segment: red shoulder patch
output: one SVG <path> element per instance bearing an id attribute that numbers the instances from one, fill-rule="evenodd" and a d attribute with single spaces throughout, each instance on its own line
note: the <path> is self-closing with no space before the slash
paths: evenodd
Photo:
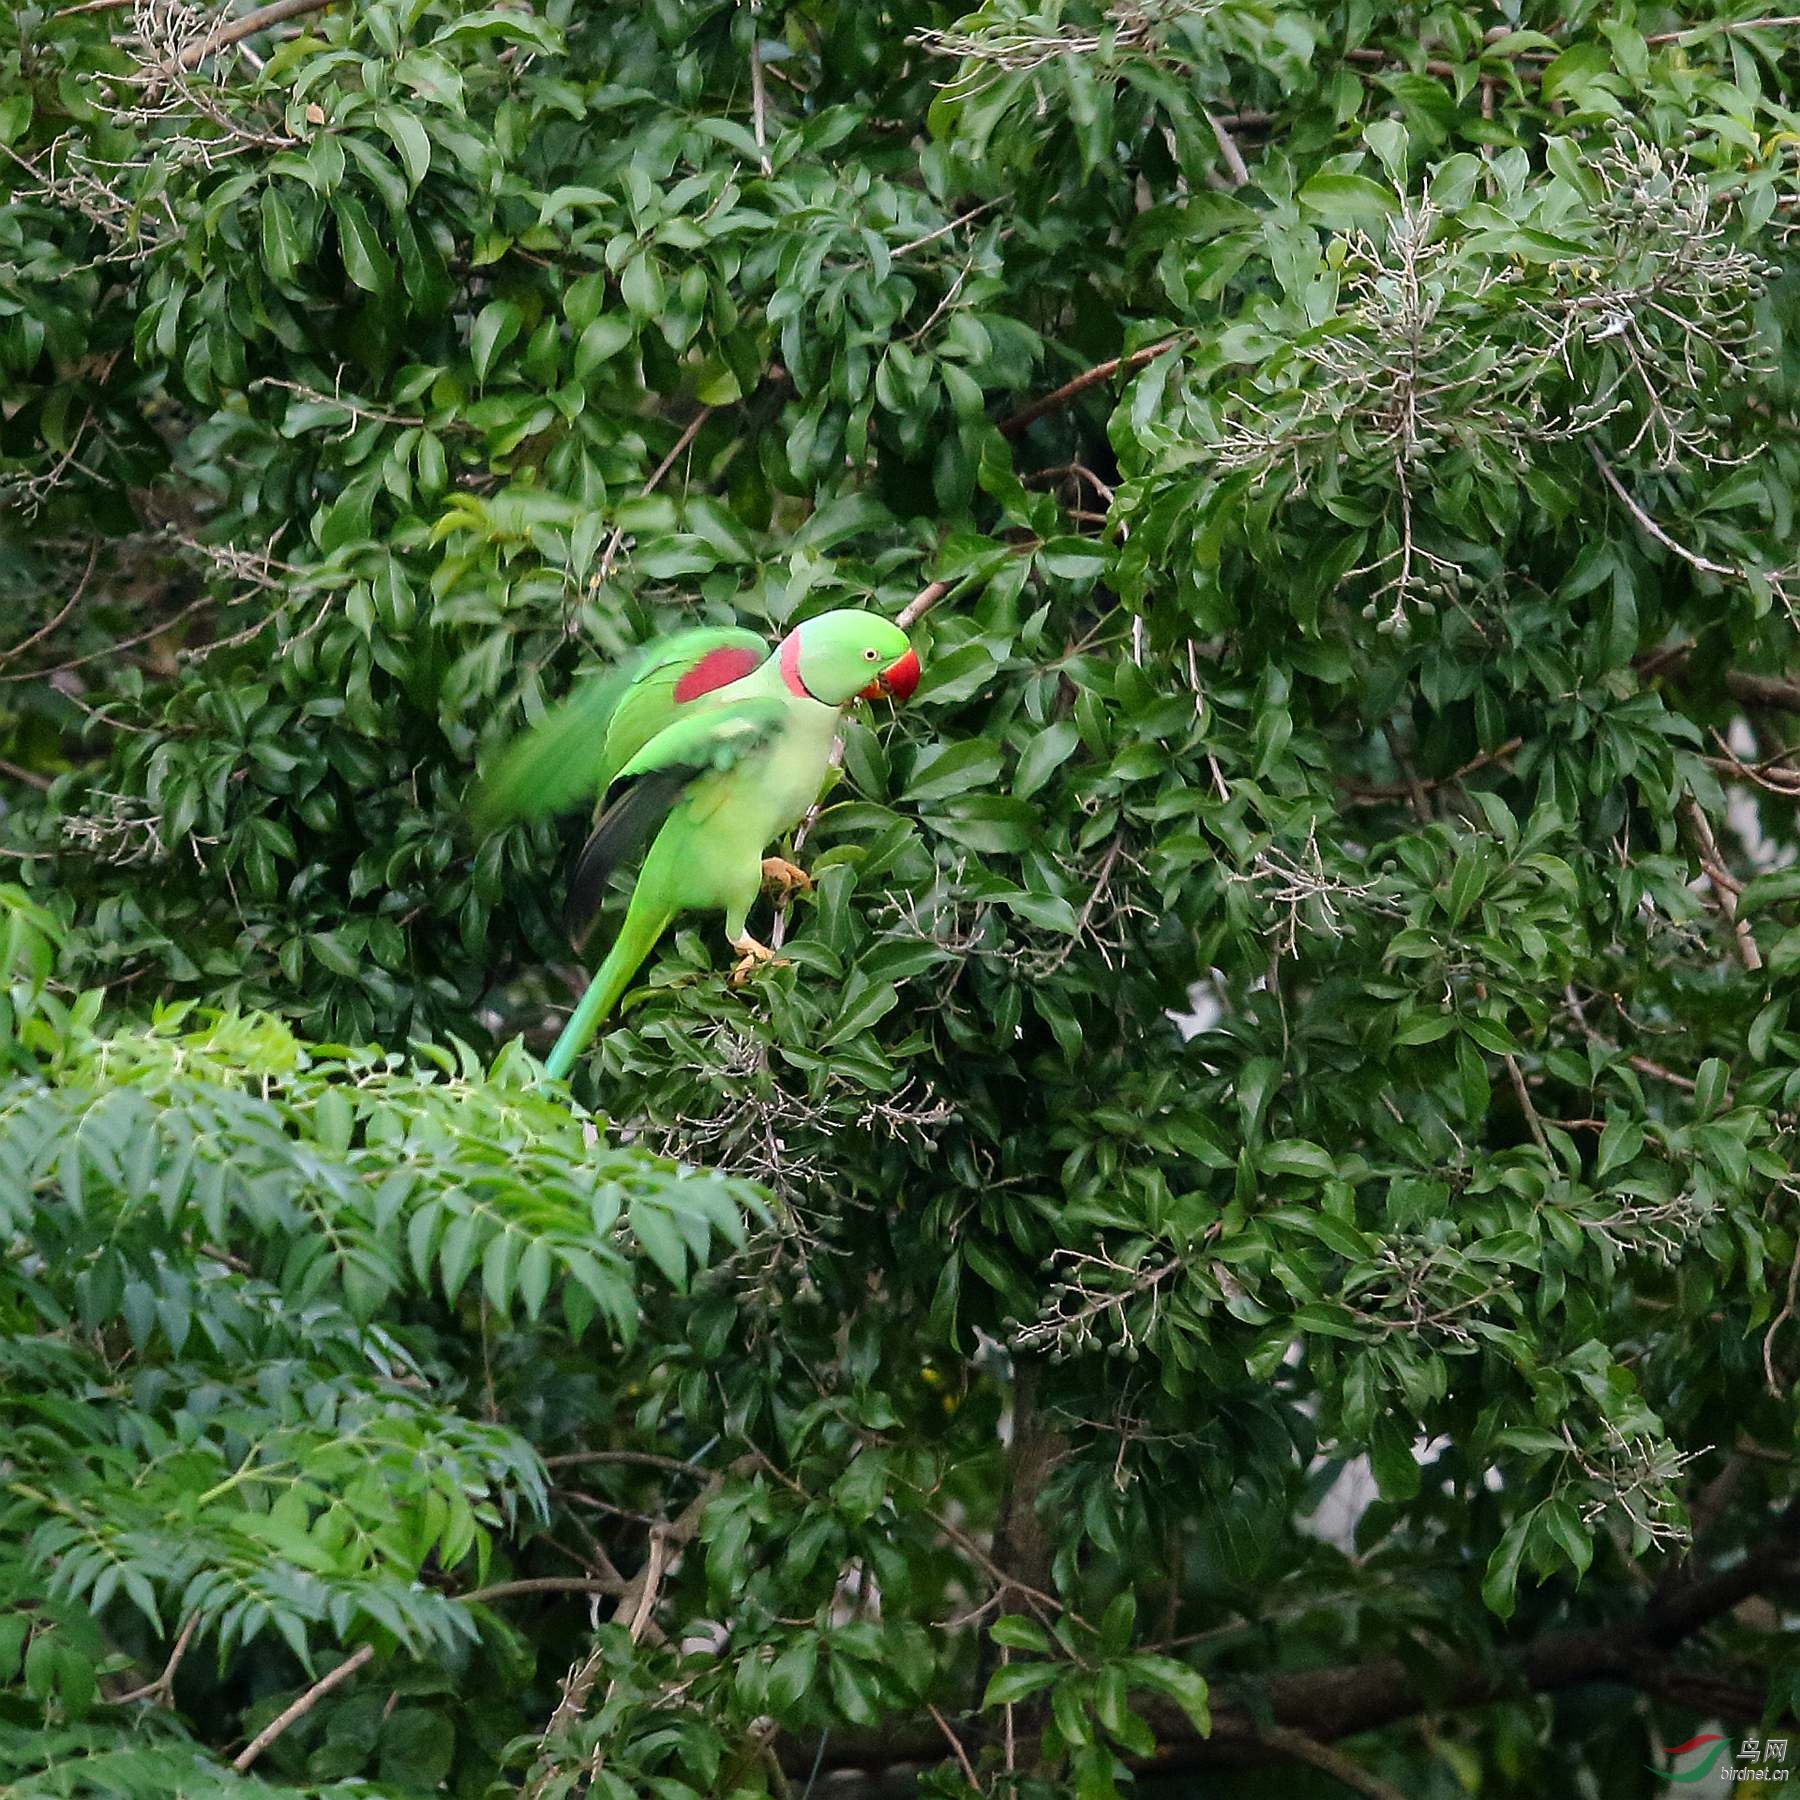
<path id="1" fill-rule="evenodd" d="M 673 690 L 673 699 L 678 703 L 684 703 L 729 684 L 751 673 L 761 662 L 755 653 L 746 649 L 721 646 L 708 652 L 681 676 Z"/>

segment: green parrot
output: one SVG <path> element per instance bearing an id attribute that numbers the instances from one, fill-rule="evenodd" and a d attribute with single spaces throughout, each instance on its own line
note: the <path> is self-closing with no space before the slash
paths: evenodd
<path id="1" fill-rule="evenodd" d="M 810 886 L 802 870 L 763 851 L 795 826 L 822 792 L 843 711 L 857 698 L 906 700 L 918 685 L 921 665 L 902 628 L 873 614 L 847 609 L 822 614 L 796 627 L 773 649 L 748 630 L 702 629 L 677 633 L 586 685 L 508 749 L 482 786 L 474 811 L 479 827 L 566 809 L 593 794 L 602 796 L 594 828 L 573 870 L 563 920 L 577 949 L 585 944 L 611 872 L 649 844 L 622 926 L 545 1063 L 549 1078 L 564 1078 L 678 912 L 702 907 L 724 910 L 727 939 L 740 956 L 734 979 L 771 957 L 747 931 L 747 914 L 766 879 L 787 886 Z"/>

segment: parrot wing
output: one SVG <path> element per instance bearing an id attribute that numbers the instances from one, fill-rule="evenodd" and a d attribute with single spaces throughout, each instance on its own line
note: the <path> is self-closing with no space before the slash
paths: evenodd
<path id="1" fill-rule="evenodd" d="M 596 784 L 595 792 L 604 794 L 619 770 L 697 702 L 752 673 L 771 654 L 769 643 L 752 631 L 734 628 L 685 630 L 654 646 L 619 703 L 607 730 L 604 779 Z"/>
<path id="2" fill-rule="evenodd" d="M 765 661 L 770 648 L 756 633 L 736 628 L 696 628 L 662 639 L 581 683 L 571 695 L 510 744 L 482 780 L 471 812 L 476 828 L 484 833 L 508 822 L 569 809 L 609 786 L 614 772 L 701 697 L 743 677 Z"/>
<path id="3" fill-rule="evenodd" d="M 573 869 L 563 915 L 565 929 L 578 949 L 585 941 L 611 873 L 638 853 L 649 842 L 690 787 L 705 776 L 728 771 L 775 742 L 789 718 L 789 704 L 779 697 L 762 696 L 730 701 L 678 719 L 641 748 L 620 771 L 606 794 L 597 822 Z"/>

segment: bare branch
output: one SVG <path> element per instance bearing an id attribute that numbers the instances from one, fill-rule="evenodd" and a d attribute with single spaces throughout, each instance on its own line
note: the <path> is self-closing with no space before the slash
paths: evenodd
<path id="1" fill-rule="evenodd" d="M 760 8 L 757 0 L 750 0 L 751 26 L 749 57 L 752 97 L 753 132 L 761 173 L 766 177 L 773 173 L 766 145 L 766 92 L 758 23 Z"/>
<path id="2" fill-rule="evenodd" d="M 99 548 L 97 543 L 90 551 L 85 570 L 63 607 L 44 625 L 9 650 L 0 653 L 0 668 L 12 661 L 53 633 L 71 614 L 84 595 L 97 563 Z"/>
<path id="3" fill-rule="evenodd" d="M 1186 333 L 1176 333 L 1153 343 L 1090 368 L 1018 412 L 999 422 L 998 428 L 1002 435 L 1010 438 L 1019 436 L 1039 419 L 1061 409 L 1087 390 L 1119 373 L 1132 373 L 1186 341 Z"/>
<path id="4" fill-rule="evenodd" d="M 639 498 L 646 497 L 654 492 L 715 410 L 713 406 L 705 405 L 683 429 L 673 446 L 647 479 L 640 491 Z M 597 571 L 588 583 L 590 592 L 598 589 L 608 577 L 625 535 L 623 527 L 616 527 L 605 545 Z"/>
<path id="5" fill-rule="evenodd" d="M 1226 164 L 1231 185 L 1236 188 L 1246 185 L 1251 177 L 1241 152 L 1222 117 L 1203 107 L 1203 115 L 1213 133 L 1217 145 Z"/>
<path id="6" fill-rule="evenodd" d="M 250 1768 L 267 1748 L 316 1706 L 325 1696 L 352 1676 L 373 1658 L 374 1646 L 365 1644 L 308 1689 L 259 1733 L 233 1761 L 232 1767 L 240 1773 Z"/>
<path id="7" fill-rule="evenodd" d="M 896 621 L 902 629 L 907 629 L 948 594 L 951 584 L 944 581 L 933 581 L 917 593 L 902 610 Z"/>
<path id="8" fill-rule="evenodd" d="M 500 1599 L 539 1594 L 578 1594 L 613 1596 L 621 1594 L 625 1588 L 622 1580 L 599 1577 L 545 1577 L 527 1578 L 494 1584 L 456 1597 L 466 1603 L 488 1603 Z"/>
<path id="9" fill-rule="evenodd" d="M 1681 822 L 1695 849 L 1697 858 L 1716 895 L 1719 910 L 1732 932 L 1736 952 L 1745 969 L 1755 971 L 1762 967 L 1762 957 L 1748 921 L 1740 918 L 1737 911 L 1737 897 L 1743 886 L 1725 867 L 1709 821 L 1693 796 L 1689 795 L 1678 808 Z"/>
<path id="10" fill-rule="evenodd" d="M 201 1614 L 195 1612 L 190 1614 L 182 1627 L 163 1670 L 153 1681 L 115 1697 L 111 1703 L 121 1705 L 147 1700 L 159 1705 L 167 1705 L 171 1699 L 174 1679 L 200 1621 Z"/>
<path id="11" fill-rule="evenodd" d="M 1588 447 L 1596 467 L 1608 486 L 1644 532 L 1660 545 L 1699 571 L 1731 579 L 1743 579 L 1743 572 L 1737 568 L 1715 562 L 1687 548 L 1676 540 L 1632 498 L 1596 443 L 1590 442 Z"/>
<path id="12" fill-rule="evenodd" d="M 176 61 L 182 71 L 192 71 L 208 57 L 276 24 L 324 9 L 331 0 L 274 0 L 234 20 L 223 16 L 213 30 L 183 49 Z"/>

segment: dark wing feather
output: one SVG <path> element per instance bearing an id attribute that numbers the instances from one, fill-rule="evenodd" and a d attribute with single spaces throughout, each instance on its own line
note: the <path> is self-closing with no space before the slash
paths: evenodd
<path id="1" fill-rule="evenodd" d="M 608 881 L 615 869 L 624 865 L 647 845 L 698 771 L 690 768 L 673 767 L 616 782 L 605 798 L 601 813 L 572 870 L 562 915 L 564 928 L 576 950 L 583 948 L 597 918 Z"/>
<path id="2" fill-rule="evenodd" d="M 598 820 L 573 869 L 563 915 L 564 926 L 577 949 L 585 944 L 612 872 L 643 850 L 691 786 L 706 775 L 726 771 L 774 740 L 787 716 L 787 704 L 774 697 L 754 697 L 680 719 L 647 743 L 627 764 L 607 791 Z"/>

